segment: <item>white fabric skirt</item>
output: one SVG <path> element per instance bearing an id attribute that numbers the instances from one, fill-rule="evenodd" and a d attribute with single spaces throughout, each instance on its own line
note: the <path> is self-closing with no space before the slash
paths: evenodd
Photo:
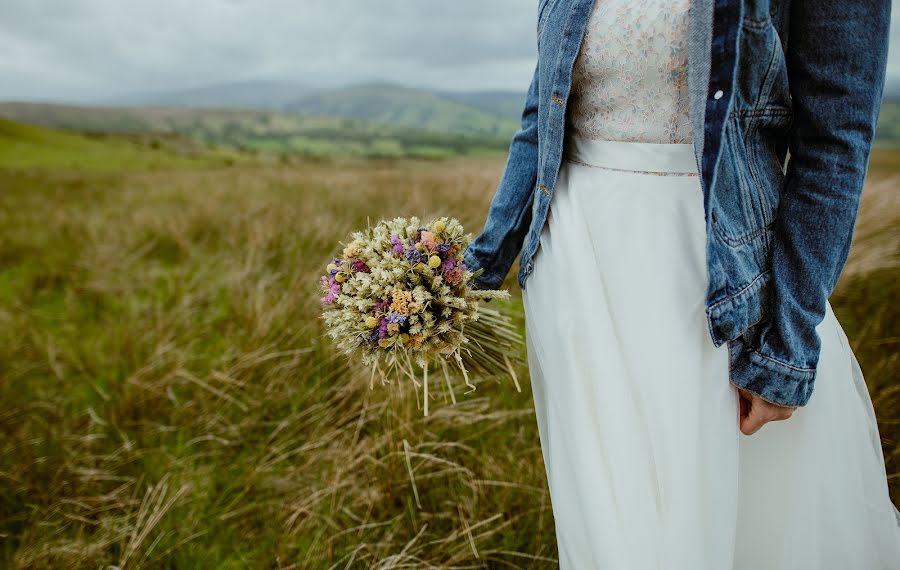
<path id="1" fill-rule="evenodd" d="M 727 344 L 716 348 L 708 334 L 704 310 L 707 282 L 703 198 L 691 145 L 597 141 L 570 136 L 557 186 L 523 294 L 526 316 L 526 340 L 536 414 L 556 528 L 560 565 L 564 569 L 652 570 L 877 570 L 900 569 L 900 513 L 890 501 L 878 428 L 862 372 L 831 306 L 817 329 L 823 342 L 812 400 L 786 420 L 767 424 L 751 437 L 739 431 L 739 396 L 728 378 Z"/>

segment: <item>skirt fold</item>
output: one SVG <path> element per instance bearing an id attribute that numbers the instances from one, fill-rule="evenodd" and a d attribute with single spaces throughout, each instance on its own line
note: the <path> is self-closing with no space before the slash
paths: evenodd
<path id="1" fill-rule="evenodd" d="M 816 390 L 809 404 L 785 421 L 769 423 L 751 437 L 739 432 L 739 396 L 728 380 L 727 346 L 715 347 L 708 333 L 704 310 L 707 275 L 703 198 L 691 144 L 657 145 L 571 138 L 523 297 L 526 314 L 526 343 L 538 426 L 550 490 L 562 568 L 711 570 L 764 568 L 771 570 L 870 568 L 900 568 L 900 521 L 888 494 L 881 446 L 871 402 L 858 363 L 830 307 L 819 328 L 823 344 Z"/>

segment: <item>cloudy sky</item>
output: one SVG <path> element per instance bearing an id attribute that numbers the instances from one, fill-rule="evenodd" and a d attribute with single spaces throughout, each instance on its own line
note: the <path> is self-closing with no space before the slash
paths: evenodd
<path id="1" fill-rule="evenodd" d="M 534 34 L 537 0 L 27 0 L 0 0 L 0 99 L 90 101 L 149 91 L 164 91 L 239 80 L 284 80 L 315 87 L 379 80 L 449 89 L 508 89 L 525 91 L 536 54 Z M 900 87 L 900 10 L 894 10 L 889 82 Z"/>

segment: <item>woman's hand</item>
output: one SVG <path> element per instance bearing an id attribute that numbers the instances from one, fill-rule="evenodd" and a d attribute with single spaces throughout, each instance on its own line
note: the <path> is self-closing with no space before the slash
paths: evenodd
<path id="1" fill-rule="evenodd" d="M 741 388 L 737 387 L 740 397 L 740 431 L 746 435 L 751 435 L 757 431 L 767 422 L 785 420 L 791 416 L 795 408 L 777 405 L 763 399 L 756 394 Z"/>

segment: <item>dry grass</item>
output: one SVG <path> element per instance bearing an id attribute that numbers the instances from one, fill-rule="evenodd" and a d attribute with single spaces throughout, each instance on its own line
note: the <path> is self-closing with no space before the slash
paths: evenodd
<path id="1" fill-rule="evenodd" d="M 347 368 L 320 338 L 316 277 L 340 240 L 371 217 L 454 212 L 472 231 L 478 230 L 503 166 L 502 156 L 439 161 L 357 162 L 95 174 L 36 172 L 0 173 L 0 481 L 0 562 L 18 568 L 430 568 L 556 567 L 552 516 L 526 372 L 521 395 L 510 385 L 485 383 L 454 406 L 439 405 L 424 419 L 408 385 L 369 390 L 368 379 Z M 893 383 L 897 371 L 896 284 L 866 288 L 872 274 L 896 277 L 897 178 L 871 184 L 864 201 L 851 262 L 834 304 L 859 352 L 878 406 L 891 472 L 898 473 L 900 398 Z"/>

